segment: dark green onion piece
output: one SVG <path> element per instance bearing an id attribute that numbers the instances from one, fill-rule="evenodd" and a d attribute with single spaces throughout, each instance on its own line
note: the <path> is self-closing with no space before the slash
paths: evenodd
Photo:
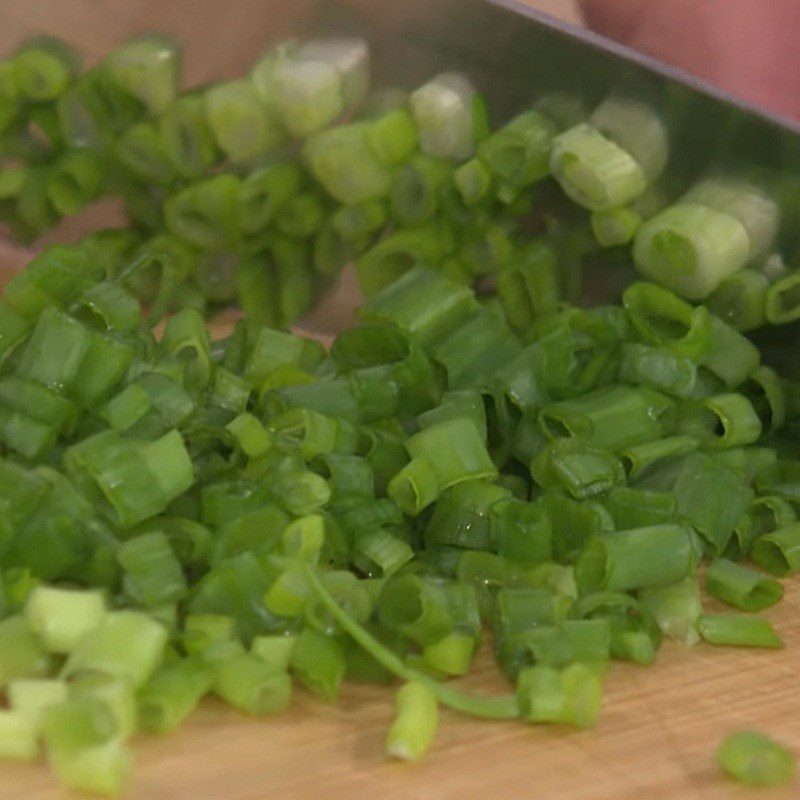
<path id="1" fill-rule="evenodd" d="M 692 567 L 695 559 L 694 550 L 688 529 L 676 524 L 664 524 L 633 530 L 603 534 L 592 538 L 578 560 L 576 574 L 578 585 L 585 591 L 627 591 L 633 589 L 663 586 L 674 583 L 684 578 Z"/>
<path id="2" fill-rule="evenodd" d="M 218 152 L 213 135 L 206 121 L 203 98 L 196 94 L 189 94 L 181 97 L 172 104 L 159 119 L 159 130 L 165 152 L 180 175 L 188 179 L 194 179 L 202 177 L 216 161 Z"/>
<path id="3" fill-rule="evenodd" d="M 341 644 L 334 639 L 322 635 L 306 627 L 298 637 L 290 659 L 290 668 L 310 691 L 326 702 L 335 702 L 345 670 L 345 662 Z"/>
<path id="4" fill-rule="evenodd" d="M 765 308 L 766 321 L 774 325 L 786 324 L 800 318 L 800 272 L 793 271 L 772 284 L 766 291 Z"/>
<path id="5" fill-rule="evenodd" d="M 403 225 L 417 225 L 430 220 L 439 208 L 440 189 L 453 174 L 453 166 L 446 160 L 421 153 L 414 156 L 398 170 L 391 192 L 391 205 L 394 218 Z"/>
<path id="6" fill-rule="evenodd" d="M 547 177 L 550 172 L 550 155 L 553 139 L 557 132 L 556 126 L 541 112 L 534 110 L 523 113 L 514 119 L 503 128 L 478 145 L 477 158 L 496 184 L 498 197 L 506 203 L 513 201 L 522 190 Z"/>
<path id="7" fill-rule="evenodd" d="M 25 42 L 13 59 L 16 84 L 21 97 L 33 102 L 45 102 L 55 100 L 63 93 L 79 69 L 79 61 L 76 53 L 64 42 L 54 37 L 41 36 L 33 38 Z"/>
<path id="8" fill-rule="evenodd" d="M 359 282 L 366 295 L 371 296 L 392 285 L 407 273 L 418 267 L 436 267 L 450 251 L 453 244 L 446 228 L 438 222 L 432 222 L 419 227 L 399 230 L 383 238 L 371 249 L 361 256 L 357 262 Z"/>
<path id="9" fill-rule="evenodd" d="M 544 406 L 540 414 L 540 424 L 542 431 L 548 438 L 571 437 L 583 441 L 589 446 L 614 451 L 661 438 L 668 432 L 669 418 L 673 408 L 673 402 L 660 393 L 643 388 L 637 389 L 624 386 L 605 387 L 579 397 Z"/>
<path id="10" fill-rule="evenodd" d="M 723 553 L 736 524 L 747 509 L 754 494 L 752 490 L 728 468 L 714 461 L 704 454 L 697 453 L 688 457 L 681 466 L 677 479 L 671 489 L 677 500 L 677 516 L 689 522 L 708 543 L 716 554 Z"/>
<path id="11" fill-rule="evenodd" d="M 758 538 L 753 545 L 751 551 L 751 557 L 760 566 L 771 573 L 780 576 L 791 575 L 800 570 L 800 523 L 793 523 L 785 527 Z"/>
<path id="12" fill-rule="evenodd" d="M 199 181 L 169 198 L 164 205 L 165 220 L 168 228 L 171 233 L 200 248 L 211 249 L 223 248 L 235 241 L 238 229 L 237 213 L 241 180 L 232 175 L 223 174 Z"/>
<path id="13" fill-rule="evenodd" d="M 557 256 L 552 247 L 542 239 L 516 249 L 508 260 L 501 268 L 497 277 L 497 290 L 505 311 L 509 324 L 516 330 L 523 333 L 529 331 L 536 320 L 556 310 L 560 300 L 559 278 Z"/>
<path id="14" fill-rule="evenodd" d="M 165 535 L 159 532 L 154 532 L 130 539 L 123 543 L 117 551 L 117 559 L 124 572 L 123 579 L 123 587 L 126 595 L 138 605 L 150 609 L 182 599 L 186 592 L 186 582 L 180 564 L 175 556 Z"/>
<path id="15" fill-rule="evenodd" d="M 711 595 L 747 612 L 759 612 L 779 602 L 783 595 L 783 588 L 781 584 L 764 574 L 735 563 L 724 558 L 718 558 L 710 565 L 706 573 L 706 589 Z"/>

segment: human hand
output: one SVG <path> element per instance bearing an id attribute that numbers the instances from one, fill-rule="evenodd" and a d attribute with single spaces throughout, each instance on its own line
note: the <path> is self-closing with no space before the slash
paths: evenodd
<path id="1" fill-rule="evenodd" d="M 689 71 L 748 101 L 800 120 L 800 67 L 796 58 L 797 33 L 800 28 L 800 2 L 796 0 L 581 0 L 581 5 L 589 25 L 600 33 Z"/>

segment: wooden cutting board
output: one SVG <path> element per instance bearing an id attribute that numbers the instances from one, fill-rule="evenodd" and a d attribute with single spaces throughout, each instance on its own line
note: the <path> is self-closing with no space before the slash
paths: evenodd
<path id="1" fill-rule="evenodd" d="M 795 800 L 800 794 L 799 786 L 753 794 L 719 775 L 714 758 L 716 746 L 728 731 L 755 727 L 800 750 L 800 579 L 787 582 L 787 599 L 767 614 L 785 639 L 785 651 L 765 652 L 666 644 L 654 668 L 615 664 L 608 677 L 601 720 L 594 730 L 577 732 L 563 728 L 477 721 L 444 710 L 435 745 L 424 763 L 411 765 L 389 762 L 382 755 L 383 736 L 392 716 L 392 689 L 346 685 L 336 706 L 324 705 L 297 689 L 290 711 L 273 718 L 249 719 L 208 700 L 177 734 L 164 738 L 138 737 L 134 743 L 135 770 L 128 800 L 447 800 L 734 800 L 758 797 L 767 800 Z M 44 767 L 1 764 L 0 797 L 4 800 L 63 800 L 67 798 Z M 483 653 L 465 686 L 478 691 L 505 692 L 509 688 L 497 673 L 488 654 Z"/>

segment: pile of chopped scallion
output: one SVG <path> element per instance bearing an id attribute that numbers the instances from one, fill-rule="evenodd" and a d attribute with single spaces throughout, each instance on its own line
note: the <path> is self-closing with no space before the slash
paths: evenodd
<path id="1" fill-rule="evenodd" d="M 370 90 L 368 47 L 358 39 L 284 43 L 271 49 L 244 78 L 179 94 L 179 49 L 165 38 L 131 40 L 87 72 L 64 43 L 36 38 L 0 64 L 0 218 L 19 236 L 30 239 L 104 195 L 123 197 L 131 227 L 94 233 L 74 245 L 49 247 L 8 283 L 0 303 L 0 691 L 0 757 L 35 761 L 42 746 L 64 785 L 109 795 L 122 791 L 129 768 L 128 741 L 136 731 L 173 732 L 210 692 L 247 715 L 285 710 L 296 683 L 333 703 L 344 680 L 403 681 L 385 750 L 399 759 L 419 759 L 433 742 L 439 704 L 479 717 L 591 726 L 599 716 L 602 678 L 611 659 L 652 664 L 663 637 L 726 646 L 781 647 L 780 637 L 760 612 L 782 599 L 781 577 L 800 571 L 799 384 L 781 378 L 743 332 L 800 318 L 800 275 L 779 257 L 785 185 L 759 174 L 696 176 L 694 186 L 669 176 L 669 133 L 656 112 L 638 100 L 613 95 L 589 109 L 576 97 L 551 93 L 492 133 L 486 105 L 464 75 L 445 72 L 415 91 Z M 366 297 L 359 326 L 341 333 L 330 348 L 288 331 L 344 266 L 354 261 Z M 747 783 L 773 784 L 792 777 L 792 757 L 758 733 L 729 738 L 718 755 L 723 769 Z M 505 697 L 471 696 L 448 681 L 466 673 L 485 632 L 512 687 Z M 616 305 L 578 307 L 584 270 L 619 272 L 630 254 L 643 279 L 628 282 Z M 212 342 L 204 315 L 237 301 L 245 313 L 228 337 Z M 731 614 L 704 614 L 700 583 L 707 594 L 732 606 Z"/>

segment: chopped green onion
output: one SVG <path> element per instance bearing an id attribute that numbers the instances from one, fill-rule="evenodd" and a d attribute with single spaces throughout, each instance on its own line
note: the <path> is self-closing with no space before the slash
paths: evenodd
<path id="1" fill-rule="evenodd" d="M 769 323 L 776 325 L 786 324 L 795 321 L 800 318 L 800 272 L 794 271 L 779 279 L 766 290 L 765 307 L 764 315 Z"/>
<path id="2" fill-rule="evenodd" d="M 633 251 L 635 263 L 643 274 L 690 300 L 702 300 L 712 294 L 724 280 L 740 270 L 746 265 L 750 254 L 747 230 L 738 219 L 704 205 L 682 202 L 663 211 L 643 224 L 636 234 Z"/>
<path id="3" fill-rule="evenodd" d="M 708 306 L 711 311 L 736 330 L 744 332 L 761 327 L 767 321 L 768 307 L 768 299 L 776 297 L 775 290 L 771 289 L 769 281 L 765 275 L 752 269 L 743 269 L 722 281 L 708 299 Z"/>
<path id="4" fill-rule="evenodd" d="M 165 112 L 174 101 L 178 90 L 180 61 L 180 49 L 176 43 L 167 37 L 159 36 L 144 36 L 131 40 L 113 51 L 105 62 L 105 66 L 113 79 L 125 90 L 143 102 L 152 116 L 157 116 Z"/>
<path id="5" fill-rule="evenodd" d="M 553 141 L 550 163 L 551 172 L 567 195 L 580 205 L 594 211 L 604 211 L 629 204 L 643 193 L 647 185 L 647 177 L 641 166 L 631 154 L 589 124 L 582 123 L 556 137 Z"/>
<path id="6" fill-rule="evenodd" d="M 694 552 L 688 530 L 680 525 L 664 524 L 649 527 L 600 535 L 592 538 L 577 563 L 576 576 L 579 586 L 588 591 L 626 591 L 632 589 L 666 586 L 684 578 L 693 566 Z"/>
<path id="7" fill-rule="evenodd" d="M 412 93 L 410 103 L 418 128 L 421 149 L 429 155 L 461 162 L 473 154 L 476 143 L 475 91 L 468 79 L 459 73 L 449 72 L 439 75 Z"/>
<path id="8" fill-rule="evenodd" d="M 97 628 L 104 620 L 106 613 L 106 604 L 102 593 L 98 591 L 81 591 L 38 586 L 33 591 L 28 598 L 24 613 L 28 625 L 50 652 L 70 654 L 83 637 Z"/>
<path id="9" fill-rule="evenodd" d="M 388 755 L 406 761 L 418 761 L 424 756 L 431 746 L 438 724 L 438 707 L 435 695 L 425 683 L 411 682 L 406 684 L 396 693 L 396 716 L 386 736 L 385 749 Z"/>
<path id="10" fill-rule="evenodd" d="M 48 708 L 66 702 L 69 694 L 68 686 L 64 681 L 53 679 L 37 678 L 33 679 L 19 679 L 10 683 L 7 690 L 8 700 L 11 710 L 25 717 L 32 725 L 34 731 L 38 733 L 41 729 L 45 713 Z"/>
<path id="11" fill-rule="evenodd" d="M 692 645 L 699 641 L 698 622 L 703 610 L 697 577 L 693 574 L 689 574 L 683 580 L 667 586 L 641 589 L 638 596 L 641 603 L 651 614 L 663 634 L 668 638 L 680 641 L 688 645 Z"/>
<path id="12" fill-rule="evenodd" d="M 781 584 L 764 574 L 735 563 L 724 558 L 718 558 L 710 565 L 706 574 L 706 588 L 709 594 L 746 612 L 759 612 L 779 602 L 783 595 L 783 588 Z"/>
<path id="13" fill-rule="evenodd" d="M 143 685 L 156 668 L 162 657 L 167 638 L 167 630 L 145 614 L 133 611 L 115 611 L 107 614 L 102 623 L 80 640 L 69 656 L 64 668 L 64 675 L 68 677 L 87 672 L 97 672 L 128 679 L 136 687 Z"/>
<path id="14" fill-rule="evenodd" d="M 710 644 L 721 646 L 751 647 L 779 649 L 783 647 L 783 643 L 769 622 L 761 617 L 729 614 L 730 615 L 705 615 L 700 617 L 698 624 L 698 629 L 703 639 Z"/>
<path id="15" fill-rule="evenodd" d="M 39 756 L 38 728 L 35 721 L 29 714 L 21 711 L 2 709 L 0 713 L 0 759 L 15 761 L 36 761 Z"/>
<path id="16" fill-rule="evenodd" d="M 282 143 L 284 136 L 283 129 L 272 108 L 263 102 L 253 83 L 245 78 L 215 85 L 208 89 L 204 96 L 204 108 L 209 127 L 221 150 L 234 162 L 247 162 L 262 156 Z"/>
<path id="17" fill-rule="evenodd" d="M 517 684 L 517 693 L 522 718 L 533 723 L 561 723 L 583 728 L 594 726 L 599 714 L 601 699 L 601 681 L 595 672 L 583 664 L 572 664 L 560 670 L 544 665 L 526 668 L 520 673 Z"/>
<path id="18" fill-rule="evenodd" d="M 800 523 L 793 523 L 757 539 L 751 548 L 751 557 L 759 566 L 776 575 L 781 576 L 791 575 L 800 570 Z"/>
<path id="19" fill-rule="evenodd" d="M 743 785 L 751 787 L 766 787 L 777 786 L 791 782 L 797 770 L 796 759 L 788 750 L 765 735 L 754 731 L 741 731 L 728 735 L 720 745 L 717 751 L 717 760 L 721 769 L 731 777 Z"/>
<path id="20" fill-rule="evenodd" d="M 214 681 L 213 670 L 201 661 L 186 659 L 167 663 L 157 670 L 139 692 L 137 696 L 139 726 L 144 730 L 165 733 L 175 730 L 180 724 L 197 706 L 200 700 L 211 688 Z"/>
<path id="21" fill-rule="evenodd" d="M 368 125 L 358 123 L 317 134 L 307 141 L 304 150 L 305 157 L 313 174 L 333 197 L 341 202 L 352 205 L 388 196 L 392 182 L 392 173 L 390 169 L 379 163 L 372 153 L 368 136 Z"/>
<path id="22" fill-rule="evenodd" d="M 275 673 L 262 659 L 250 654 L 239 654 L 223 660 L 216 666 L 216 675 L 214 679 L 214 692 L 236 709 L 249 715 L 262 715 L 280 712 L 288 706 L 291 698 L 291 678 L 286 674 Z"/>
<path id="23" fill-rule="evenodd" d="M 593 234 L 601 247 L 607 248 L 621 246 L 630 243 L 643 223 L 642 218 L 636 210 L 630 207 L 624 207 L 592 212 L 591 223 Z"/>
<path id="24" fill-rule="evenodd" d="M 326 702 L 333 702 L 338 695 L 345 668 L 345 661 L 341 645 L 335 640 L 305 627 L 300 634 L 294 646 L 290 660 L 290 668 L 310 691 Z M 269 669 L 265 664 L 265 669 Z"/>
<path id="25" fill-rule="evenodd" d="M 31 630 L 23 615 L 12 615 L 0 621 L 0 686 L 4 687 L 13 681 L 25 678 L 38 678 L 49 674 L 51 667 L 51 659 L 37 637 Z"/>

